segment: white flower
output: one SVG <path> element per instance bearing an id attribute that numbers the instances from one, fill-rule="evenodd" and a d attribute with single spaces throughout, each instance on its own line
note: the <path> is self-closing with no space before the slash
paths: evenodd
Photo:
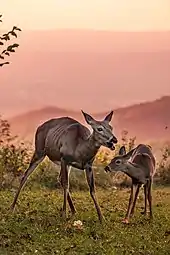
<path id="1" fill-rule="evenodd" d="M 78 220 L 79 221 L 74 221 L 74 222 L 73 226 L 80 227 L 83 225 L 82 221 Z"/>

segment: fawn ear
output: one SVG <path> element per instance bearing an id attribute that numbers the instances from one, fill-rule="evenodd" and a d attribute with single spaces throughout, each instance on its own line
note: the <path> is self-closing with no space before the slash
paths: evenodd
<path id="1" fill-rule="evenodd" d="M 125 155 L 124 156 L 126 160 L 129 160 L 136 148 L 135 148 L 130 151 Z"/>
<path id="2" fill-rule="evenodd" d="M 121 148 L 119 150 L 119 155 L 125 155 L 126 154 L 126 150 L 125 146 L 121 146 Z"/>
<path id="3" fill-rule="evenodd" d="M 113 115 L 113 111 L 111 111 L 104 119 L 104 121 L 110 122 L 112 119 Z"/>
<path id="4" fill-rule="evenodd" d="M 95 121 L 93 118 L 93 117 L 86 113 L 82 110 L 81 111 L 82 113 L 87 123 L 87 124 L 92 125 Z"/>
<path id="5" fill-rule="evenodd" d="M 141 153 L 142 156 L 151 160 L 151 156 L 147 153 Z"/>

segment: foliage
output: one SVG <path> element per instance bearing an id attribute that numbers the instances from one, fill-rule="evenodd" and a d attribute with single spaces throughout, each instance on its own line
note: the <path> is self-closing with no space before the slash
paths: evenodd
<path id="1" fill-rule="evenodd" d="M 13 182 L 16 178 L 17 177 L 21 175 L 23 169 L 29 161 L 30 157 L 30 156 L 28 148 L 24 143 L 20 143 L 16 144 L 16 136 L 12 136 L 11 133 L 10 126 L 7 120 L 2 120 L 4 119 L 0 118 L 0 187 L 1 189 L 7 186 L 10 187 L 12 186 Z"/>
<path id="2" fill-rule="evenodd" d="M 158 163 L 156 176 L 155 177 L 155 182 L 159 184 L 170 184 L 170 144 L 167 144 L 162 150 L 162 158 L 160 162 Z"/>
<path id="3" fill-rule="evenodd" d="M 21 31 L 21 29 L 15 26 L 13 26 L 12 30 L 6 33 L 1 36 L 0 37 L 0 47 L 4 49 L 0 52 L 0 58 L 2 61 L 0 63 L 0 67 L 5 66 L 3 65 L 9 64 L 9 61 L 5 61 L 5 59 L 8 55 L 9 57 L 11 53 L 14 53 L 16 48 L 18 48 L 19 44 L 15 43 L 8 45 L 7 42 L 11 40 L 11 36 L 17 38 L 17 32 L 20 31 Z M 0 15 L 0 22 L 2 22 L 2 15 Z"/>
<path id="4" fill-rule="evenodd" d="M 101 226 L 98 221 L 96 212 L 91 198 L 89 192 L 73 192 L 72 197 L 78 213 L 72 218 L 68 218 L 67 222 L 63 222 L 60 215 L 63 199 L 63 194 L 59 191 L 50 191 L 47 189 L 42 189 L 31 192 L 26 186 L 20 197 L 14 213 L 9 213 L 8 209 L 13 199 L 13 194 L 8 191 L 0 191 L 0 254 L 9 255 L 51 254 L 86 255 L 119 255 L 123 254 L 128 255 L 132 254 L 151 255 L 164 255 L 169 254 L 170 244 L 170 188 L 153 189 L 153 211 L 154 217 L 153 222 L 149 222 L 148 218 L 140 214 L 144 205 L 143 192 L 140 193 L 134 217 L 131 219 L 131 223 L 126 227 L 121 221 L 125 214 L 128 204 L 129 190 L 125 189 L 120 191 L 116 190 L 106 191 L 97 189 L 97 196 L 106 222 Z M 73 225 L 76 220 L 81 220 L 83 224 L 82 229 L 78 229 Z"/>
<path id="5" fill-rule="evenodd" d="M 12 136 L 10 126 L 7 120 L 0 119 L 0 189 L 18 187 L 21 176 L 25 171 L 29 163 L 31 157 L 33 153 L 29 144 L 17 141 L 17 136 Z M 109 149 L 103 148 L 97 154 L 95 159 L 94 166 L 95 182 L 96 186 L 104 189 L 108 189 L 116 187 L 129 187 L 131 184 L 131 179 L 126 175 L 122 173 L 110 174 L 104 172 L 104 166 L 108 164 L 112 158 L 118 154 L 121 145 L 125 145 L 127 151 L 131 150 L 136 144 L 136 137 L 129 138 L 127 131 L 123 131 L 121 141 L 116 147 L 115 151 L 110 151 Z M 59 189 L 61 188 L 59 180 L 59 167 L 54 164 L 49 160 L 45 159 L 37 168 L 30 178 L 26 185 L 29 187 L 38 189 L 41 188 Z M 162 160 L 158 163 L 156 175 L 153 181 L 157 184 L 170 184 L 170 166 L 169 162 L 170 156 L 170 145 L 166 145 L 163 149 L 162 154 Z M 81 190 L 85 191 L 89 189 L 88 188 L 84 171 L 80 171 L 76 169 L 72 169 L 70 177 L 70 190 Z"/>

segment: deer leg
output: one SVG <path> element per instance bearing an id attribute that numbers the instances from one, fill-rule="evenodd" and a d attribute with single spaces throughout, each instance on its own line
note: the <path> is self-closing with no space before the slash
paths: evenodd
<path id="1" fill-rule="evenodd" d="M 72 213 L 74 215 L 76 212 L 76 210 L 73 204 L 72 199 L 70 193 L 71 192 L 68 192 L 67 199 L 68 202 Z"/>
<path id="2" fill-rule="evenodd" d="M 93 171 L 91 166 L 87 166 L 89 167 L 86 167 L 86 174 L 87 182 L 89 186 L 90 190 L 90 194 L 93 200 L 98 216 L 100 222 L 102 223 L 103 216 L 102 215 L 100 208 L 98 204 L 97 199 L 95 192 L 95 188 L 94 181 Z"/>
<path id="3" fill-rule="evenodd" d="M 67 200 L 71 210 L 72 214 L 75 214 L 76 212 L 76 210 L 72 201 L 72 200 L 69 190 L 69 176 L 71 167 L 69 167 L 68 172 L 68 185 Z M 60 175 L 59 176 L 62 187 L 64 188 L 61 180 L 61 172 L 60 170 Z"/>
<path id="4" fill-rule="evenodd" d="M 148 186 L 148 199 L 149 205 L 150 215 L 150 219 L 154 218 L 153 217 L 152 210 L 152 196 L 151 192 L 152 184 L 152 180 L 150 180 Z"/>
<path id="5" fill-rule="evenodd" d="M 121 221 L 124 223 L 128 224 L 129 222 L 130 214 L 132 207 L 134 198 L 134 194 L 135 188 L 136 184 L 135 186 L 132 182 L 131 190 L 131 194 L 130 195 L 128 207 L 127 212 L 125 218 Z"/>
<path id="6" fill-rule="evenodd" d="M 73 204 L 71 196 L 69 190 L 69 177 L 71 169 L 71 165 L 68 170 L 68 189 L 67 200 L 71 210 L 72 214 L 75 214 L 76 212 L 76 210 Z"/>
<path id="7" fill-rule="evenodd" d="M 138 184 L 137 187 L 134 200 L 132 208 L 130 214 L 131 218 L 133 216 L 136 203 L 139 192 L 141 186 L 142 185 Z"/>
<path id="8" fill-rule="evenodd" d="M 66 219 L 66 213 L 67 201 L 68 197 L 69 181 L 68 176 L 69 176 L 67 163 L 66 163 L 64 159 L 61 159 L 61 184 L 63 188 L 64 192 L 64 198 L 62 211 L 62 215 L 63 219 Z"/>
<path id="9" fill-rule="evenodd" d="M 23 187 L 25 183 L 30 175 L 40 163 L 44 158 L 46 156 L 41 154 L 41 156 L 39 155 L 35 152 L 32 158 L 29 166 L 25 172 L 21 180 L 20 185 L 17 192 L 15 196 L 12 204 L 10 208 L 13 211 L 19 195 L 21 190 Z"/>

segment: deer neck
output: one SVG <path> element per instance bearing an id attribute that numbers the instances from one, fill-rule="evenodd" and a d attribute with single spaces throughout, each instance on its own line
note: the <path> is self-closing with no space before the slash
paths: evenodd
<path id="1" fill-rule="evenodd" d="M 87 161 L 93 159 L 97 153 L 99 149 L 101 146 L 101 144 L 100 143 L 96 141 L 94 133 L 91 133 L 89 137 L 84 141 L 80 144 L 82 154 L 84 155 L 83 158 L 85 158 L 85 162 L 87 159 Z"/>
<path id="2" fill-rule="evenodd" d="M 88 139 L 88 144 L 90 149 L 91 148 L 92 151 L 96 151 L 97 152 L 101 146 L 100 142 L 95 138 L 95 133 L 94 132 L 92 133 L 91 134 Z"/>
<path id="3" fill-rule="evenodd" d="M 148 172 L 146 172 L 144 168 L 140 165 L 130 162 L 127 162 L 126 166 L 126 170 L 124 171 L 128 176 L 132 178 L 133 181 L 134 179 L 136 183 L 145 184 L 146 184 L 147 180 L 149 180 L 150 177 L 149 176 Z"/>
<path id="4" fill-rule="evenodd" d="M 126 163 L 126 168 L 122 171 L 125 173 L 130 177 L 133 178 L 137 177 L 138 173 L 139 168 L 140 169 L 137 164 L 129 162 Z"/>

